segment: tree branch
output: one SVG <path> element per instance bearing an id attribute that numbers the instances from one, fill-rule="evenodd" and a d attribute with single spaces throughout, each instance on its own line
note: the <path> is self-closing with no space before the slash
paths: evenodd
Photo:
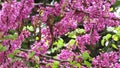
<path id="1" fill-rule="evenodd" d="M 34 5 L 37 5 L 35 6 L 40 5 L 44 6 L 44 3 L 34 3 Z M 47 3 L 46 2 L 46 6 L 53 7 L 55 6 Z"/>
<path id="2" fill-rule="evenodd" d="M 51 59 L 61 62 L 70 62 L 66 60 L 62 60 L 54 58 L 51 56 L 50 56 L 43 54 L 38 55 L 41 56 Z M 30 52 L 30 50 L 24 49 L 18 49 L 24 52 Z"/>

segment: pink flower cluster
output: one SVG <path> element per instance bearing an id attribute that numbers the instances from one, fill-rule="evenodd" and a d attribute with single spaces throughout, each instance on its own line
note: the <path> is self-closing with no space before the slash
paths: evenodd
<path id="1" fill-rule="evenodd" d="M 112 51 L 112 52 L 101 53 L 101 54 L 94 58 L 93 57 L 92 65 L 93 63 L 93 68 L 100 68 L 98 67 L 103 68 L 105 67 L 106 68 L 106 67 L 109 68 L 119 68 L 120 66 L 120 52 L 119 51 L 117 52 Z"/>

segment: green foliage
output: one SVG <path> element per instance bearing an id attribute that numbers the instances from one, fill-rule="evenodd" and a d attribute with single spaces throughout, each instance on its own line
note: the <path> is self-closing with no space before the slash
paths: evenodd
<path id="1" fill-rule="evenodd" d="M 40 68 L 40 65 L 37 63 L 35 63 L 33 67 L 36 68 Z"/>
<path id="2" fill-rule="evenodd" d="M 87 67 L 91 67 L 91 63 L 87 61 L 83 61 L 85 62 L 83 64 L 87 66 Z"/>
<path id="3" fill-rule="evenodd" d="M 6 51 L 6 47 L 2 45 L 0 45 L 0 52 Z"/>
<path id="4" fill-rule="evenodd" d="M 114 34 L 112 37 L 112 38 L 114 41 L 118 41 L 119 39 L 118 35 Z"/>
<path id="5" fill-rule="evenodd" d="M 52 64 L 52 68 L 60 68 L 60 63 L 58 61 L 54 61 Z"/>
<path id="6" fill-rule="evenodd" d="M 105 35 L 101 41 L 102 46 L 104 46 L 105 42 L 111 39 L 112 35 L 108 33 L 109 34 Z"/>
<path id="7" fill-rule="evenodd" d="M 39 65 L 37 64 L 33 67 L 35 68 L 39 68 Z"/>
<path id="8" fill-rule="evenodd" d="M 75 44 L 76 40 L 72 39 L 68 42 L 68 45 L 73 46 Z"/>
<path id="9" fill-rule="evenodd" d="M 112 12 L 115 12 L 117 9 L 118 6 L 119 8 L 120 4 L 120 0 L 116 0 L 115 4 L 114 4 L 110 7 L 112 8 Z"/>
<path id="10" fill-rule="evenodd" d="M 59 38 L 56 42 L 55 41 L 53 45 L 55 45 L 59 48 L 63 47 L 64 45 L 64 40 L 61 38 Z"/>
<path id="11" fill-rule="evenodd" d="M 120 6 L 120 0 L 116 0 L 116 3 L 112 6 L 115 8 L 119 6 Z"/>
<path id="12" fill-rule="evenodd" d="M 8 54 L 9 59 L 10 58 L 14 58 L 15 57 L 14 53 L 9 53 L 11 54 Z"/>
<path id="13" fill-rule="evenodd" d="M 75 30 L 67 33 L 67 34 L 69 38 L 76 38 L 77 35 L 80 35 L 85 33 L 85 30 L 83 29 L 78 28 Z"/>
<path id="14" fill-rule="evenodd" d="M 104 37 L 106 37 L 106 40 L 108 40 L 113 36 L 110 34 L 108 34 Z"/>
<path id="15" fill-rule="evenodd" d="M 13 59 L 14 58 L 16 54 L 21 52 L 21 51 L 17 49 L 13 51 L 13 53 L 8 54 L 8 57 Z"/>
<path id="16" fill-rule="evenodd" d="M 112 43 L 112 48 L 117 49 L 118 49 L 117 45 L 113 44 Z"/>
<path id="17" fill-rule="evenodd" d="M 64 40 L 61 38 L 60 38 L 57 43 L 59 49 L 60 48 L 63 46 L 64 46 Z"/>
<path id="18" fill-rule="evenodd" d="M 37 40 L 39 40 L 39 37 L 34 38 Z"/>
<path id="19" fill-rule="evenodd" d="M 101 45 L 104 46 L 105 40 L 106 39 L 102 39 L 101 41 Z"/>
<path id="20" fill-rule="evenodd" d="M 34 30 L 33 26 L 28 26 L 26 27 L 29 31 L 33 32 Z"/>
<path id="21" fill-rule="evenodd" d="M 70 32 L 68 32 L 68 37 L 71 38 L 76 38 L 76 32 L 74 31 Z"/>
<path id="22" fill-rule="evenodd" d="M 75 61 L 70 61 L 70 64 L 73 65 L 78 68 L 81 68 L 81 64 Z"/>
<path id="23" fill-rule="evenodd" d="M 13 35 L 16 31 L 14 30 L 9 30 L 8 33 Z"/>
<path id="24" fill-rule="evenodd" d="M 53 53 L 57 50 L 59 49 L 56 47 L 54 48 L 52 48 L 51 51 Z"/>
<path id="25" fill-rule="evenodd" d="M 18 34 L 14 33 L 15 34 L 10 34 L 6 36 L 4 36 L 4 39 L 9 40 L 15 40 L 18 36 Z"/>
<path id="26" fill-rule="evenodd" d="M 13 53 L 16 54 L 22 52 L 20 50 L 16 49 L 16 51 L 15 49 Z"/>
<path id="27" fill-rule="evenodd" d="M 28 57 L 31 58 L 35 55 L 35 52 L 33 51 L 28 53 Z"/>
<path id="28" fill-rule="evenodd" d="M 83 60 L 85 61 L 82 63 L 88 67 L 91 67 L 91 65 L 90 61 L 92 61 L 92 57 L 89 55 L 87 51 L 85 51 L 82 55 Z"/>
<path id="29" fill-rule="evenodd" d="M 120 43 L 120 26 L 117 27 L 108 27 L 106 33 L 106 35 L 102 36 L 101 43 L 101 44 L 103 47 L 101 51 L 105 51 L 103 52 L 114 50 L 118 50 L 118 45 L 120 45 L 119 41 Z"/>
<path id="30" fill-rule="evenodd" d="M 55 53 L 57 51 L 58 52 L 63 46 L 64 48 L 64 40 L 61 38 L 60 38 L 54 42 L 53 45 L 53 46 L 49 52 L 51 53 Z"/>
<path id="31" fill-rule="evenodd" d="M 82 29 L 79 28 L 75 30 L 77 32 L 75 33 L 82 34 L 86 32 L 84 31 L 86 30 Z"/>
<path id="32" fill-rule="evenodd" d="M 91 58 L 87 51 L 85 51 L 82 55 L 83 59 L 86 60 L 88 59 L 91 60 Z"/>

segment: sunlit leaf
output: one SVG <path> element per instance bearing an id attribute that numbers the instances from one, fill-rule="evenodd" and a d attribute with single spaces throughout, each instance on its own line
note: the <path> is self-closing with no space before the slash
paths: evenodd
<path id="1" fill-rule="evenodd" d="M 34 38 L 37 40 L 39 40 L 39 37 Z"/>
<path id="2" fill-rule="evenodd" d="M 105 39 L 102 39 L 101 42 L 101 43 L 103 47 L 105 43 Z"/>
<path id="3" fill-rule="evenodd" d="M 0 52 L 6 51 L 6 47 L 2 45 L 0 45 Z"/>
<path id="4" fill-rule="evenodd" d="M 80 34 L 85 33 L 85 30 L 83 29 L 78 28 L 77 30 L 76 28 L 76 32 Z"/>
<path id="5" fill-rule="evenodd" d="M 86 60 L 90 58 L 90 57 L 87 51 L 85 51 L 82 55 L 83 59 Z"/>
<path id="6" fill-rule="evenodd" d="M 59 68 L 59 62 L 58 61 L 54 61 L 52 65 L 52 68 Z"/>
<path id="7" fill-rule="evenodd" d="M 14 50 L 13 54 L 14 52 L 14 54 L 22 52 L 20 50 L 16 49 L 17 50 Z"/>
<path id="8" fill-rule="evenodd" d="M 68 42 L 68 45 L 72 45 L 70 46 L 74 45 L 74 44 L 76 40 L 72 39 Z"/>
<path id="9" fill-rule="evenodd" d="M 84 65 L 88 66 L 86 67 L 91 67 L 91 63 L 87 61 L 84 61 Z"/>
<path id="10" fill-rule="evenodd" d="M 114 49 L 118 49 L 118 47 L 114 44 L 112 44 L 112 46 Z"/>
<path id="11" fill-rule="evenodd" d="M 110 12 L 113 11 L 113 7 L 112 6 L 109 10 Z"/>
<path id="12" fill-rule="evenodd" d="M 76 38 L 76 32 L 72 31 L 73 32 L 69 32 L 68 35 L 69 38 Z"/>
<path id="13" fill-rule="evenodd" d="M 33 26 L 27 26 L 27 29 L 30 31 L 34 31 L 34 30 Z"/>
<path id="14" fill-rule="evenodd" d="M 33 51 L 31 52 L 29 52 L 28 57 L 31 58 L 35 55 L 35 52 Z"/>
<path id="15" fill-rule="evenodd" d="M 114 41 L 118 41 L 119 39 L 119 37 L 117 35 L 113 35 L 112 37 Z"/>
<path id="16" fill-rule="evenodd" d="M 58 48 L 60 48 L 64 46 L 64 40 L 62 38 L 59 38 L 58 42 L 57 40 L 57 44 Z"/>
<path id="17" fill-rule="evenodd" d="M 10 58 L 14 58 L 15 55 L 13 53 L 9 53 L 11 54 L 8 54 L 9 59 Z"/>
<path id="18" fill-rule="evenodd" d="M 111 34 L 108 34 L 104 37 L 106 37 L 106 41 L 110 39 L 112 36 Z"/>

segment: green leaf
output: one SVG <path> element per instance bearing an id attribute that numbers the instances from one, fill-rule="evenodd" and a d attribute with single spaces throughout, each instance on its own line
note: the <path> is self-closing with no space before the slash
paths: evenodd
<path id="1" fill-rule="evenodd" d="M 79 68 L 81 68 L 81 64 L 79 63 L 78 63 L 75 65 Z"/>
<path id="2" fill-rule="evenodd" d="M 105 39 L 102 39 L 101 41 L 101 45 L 104 46 L 105 42 Z"/>
<path id="3" fill-rule="evenodd" d="M 16 54 L 22 52 L 20 50 L 16 49 L 16 51 L 15 49 L 13 53 Z"/>
<path id="4" fill-rule="evenodd" d="M 39 68 L 39 65 L 36 64 L 34 67 L 35 68 Z"/>
<path id="5" fill-rule="evenodd" d="M 70 38 L 76 38 L 76 32 L 74 31 L 70 32 L 68 34 L 69 39 Z"/>
<path id="6" fill-rule="evenodd" d="M 113 6 L 114 8 L 120 6 L 120 0 L 116 0 L 115 4 L 113 4 Z"/>
<path id="7" fill-rule="evenodd" d="M 114 49 L 118 49 L 118 47 L 114 44 L 112 44 L 112 46 Z"/>
<path id="8" fill-rule="evenodd" d="M 120 31 L 120 26 L 119 26 L 114 30 Z"/>
<path id="9" fill-rule="evenodd" d="M 4 36 L 4 40 L 5 39 L 15 40 L 18 36 L 18 34 L 12 34 L 14 35 L 10 35 Z"/>
<path id="10" fill-rule="evenodd" d="M 39 37 L 36 37 L 36 40 L 39 40 Z"/>
<path id="11" fill-rule="evenodd" d="M 13 34 L 17 31 L 15 30 L 13 30 L 11 28 L 8 32 L 8 34 Z"/>
<path id="12" fill-rule="evenodd" d="M 27 26 L 27 29 L 32 32 L 33 30 L 34 32 L 34 30 L 33 26 Z"/>
<path id="13" fill-rule="evenodd" d="M 54 61 L 52 65 L 52 68 L 61 68 L 59 66 L 59 62 L 58 61 Z"/>
<path id="14" fill-rule="evenodd" d="M 86 67 L 91 67 L 91 63 L 87 61 L 84 61 L 84 65 L 88 66 Z"/>
<path id="15" fill-rule="evenodd" d="M 36 62 L 34 68 L 39 68 L 39 66 Z"/>
<path id="16" fill-rule="evenodd" d="M 25 27 L 24 25 L 23 30 L 26 30 L 26 26 Z"/>
<path id="17" fill-rule="evenodd" d="M 8 54 L 9 59 L 10 58 L 14 58 L 15 55 L 13 53 L 9 53 L 11 54 Z"/>
<path id="18" fill-rule="evenodd" d="M 6 51 L 6 47 L 2 47 L 2 49 L 0 49 L 0 51 Z"/>
<path id="19" fill-rule="evenodd" d="M 82 34 L 86 32 L 85 31 L 84 29 L 77 28 L 79 29 L 76 29 L 76 31 L 78 34 Z"/>
<path id="20" fill-rule="evenodd" d="M 53 53 L 57 50 L 56 46 L 55 48 L 52 48 L 51 51 Z"/>
<path id="21" fill-rule="evenodd" d="M 70 61 L 70 64 L 73 65 L 78 66 L 76 67 L 81 68 L 81 64 L 76 62 L 77 61 Z"/>
<path id="22" fill-rule="evenodd" d="M 113 7 L 112 6 L 109 10 L 110 12 L 113 11 Z"/>
<path id="23" fill-rule="evenodd" d="M 92 61 L 93 58 L 91 57 L 89 57 L 89 61 Z"/>
<path id="24" fill-rule="evenodd" d="M 76 61 L 70 61 L 70 64 L 74 65 L 75 63 L 76 65 Z"/>
<path id="25" fill-rule="evenodd" d="M 110 34 L 108 34 L 104 37 L 106 37 L 106 41 L 107 41 L 113 36 Z"/>
<path id="26" fill-rule="evenodd" d="M 70 46 L 74 45 L 74 44 L 76 40 L 72 39 L 68 42 L 68 45 L 72 45 Z"/>
<path id="27" fill-rule="evenodd" d="M 114 41 L 118 41 L 119 39 L 119 37 L 117 35 L 113 35 L 112 37 Z"/>
<path id="28" fill-rule="evenodd" d="M 90 57 L 87 51 L 85 51 L 82 55 L 83 59 L 86 60 L 90 58 Z"/>
<path id="29" fill-rule="evenodd" d="M 0 52 L 6 51 L 6 47 L 1 45 L 0 46 Z"/>
<path id="30" fill-rule="evenodd" d="M 58 48 L 60 48 L 64 46 L 64 40 L 61 38 L 60 37 L 57 43 Z"/>
<path id="31" fill-rule="evenodd" d="M 29 52 L 28 57 L 31 58 L 35 55 L 35 52 L 33 51 L 31 52 Z"/>
<path id="32" fill-rule="evenodd" d="M 0 43 L 0 49 L 3 47 Z"/>
<path id="33" fill-rule="evenodd" d="M 117 31 L 116 36 L 117 34 L 120 38 L 120 31 Z"/>

